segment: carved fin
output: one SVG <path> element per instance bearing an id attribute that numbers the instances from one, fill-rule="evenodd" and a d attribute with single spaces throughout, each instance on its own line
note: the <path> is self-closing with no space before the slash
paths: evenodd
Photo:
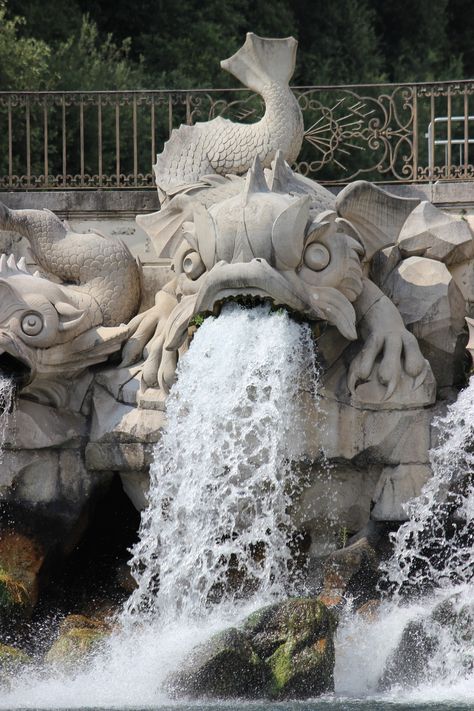
<path id="1" fill-rule="evenodd" d="M 172 258 L 182 241 L 181 227 L 184 221 L 192 219 L 192 199 L 184 195 L 178 195 L 164 208 L 157 212 L 146 215 L 137 215 L 136 220 L 137 224 L 148 234 L 152 241 L 158 257 Z"/>
<path id="2" fill-rule="evenodd" d="M 196 203 L 194 210 L 194 214 L 195 234 L 197 239 L 198 251 L 208 271 L 214 266 L 216 253 L 217 231 L 214 221 L 207 209 Z"/>
<path id="3" fill-rule="evenodd" d="M 340 217 L 347 219 L 360 233 L 365 251 L 365 258 L 367 262 L 378 251 L 396 243 L 401 229 L 408 216 L 421 201 L 417 199 L 396 197 L 365 181 L 356 181 L 342 190 L 336 198 L 336 209 Z"/>
<path id="4" fill-rule="evenodd" d="M 58 329 L 60 331 L 68 331 L 73 329 L 81 323 L 84 318 L 86 312 L 84 310 L 80 310 L 65 302 L 55 302 L 55 308 L 58 313 L 65 318 L 61 318 L 59 322 Z"/>
<path id="5" fill-rule="evenodd" d="M 291 203 L 277 218 L 274 223 L 272 229 L 272 242 L 277 262 L 277 266 L 281 265 L 287 269 L 293 269 L 297 267 L 301 260 L 304 246 L 306 225 L 309 217 L 310 197 L 307 194 Z"/>
<path id="6" fill-rule="evenodd" d="M 269 187 L 271 191 L 281 193 L 288 193 L 293 180 L 293 174 L 289 166 L 284 159 L 283 152 L 278 148 L 275 158 L 271 164 L 272 170 L 270 177 Z"/>
<path id="7" fill-rule="evenodd" d="M 221 61 L 221 67 L 226 71 L 232 74 L 245 86 L 260 93 L 265 85 L 269 83 L 276 83 L 286 86 L 294 72 L 296 59 L 297 41 L 292 37 L 277 39 L 262 38 L 249 31 L 243 46 L 229 58 Z"/>
<path id="8" fill-rule="evenodd" d="M 242 195 L 242 201 L 244 205 L 246 204 L 250 195 L 256 193 L 269 192 L 269 190 L 265 178 L 261 162 L 257 154 L 254 159 L 252 166 L 248 172 L 245 181 L 245 183 Z"/>

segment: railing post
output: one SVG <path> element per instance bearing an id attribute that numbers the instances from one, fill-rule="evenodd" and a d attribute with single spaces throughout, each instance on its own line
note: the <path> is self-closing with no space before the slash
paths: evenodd
<path id="1" fill-rule="evenodd" d="M 49 154 L 48 137 L 48 110 L 47 99 L 45 96 L 43 106 L 43 124 L 44 138 L 43 142 L 44 160 L 44 183 L 45 187 L 48 187 L 49 177 L 49 159 L 48 152 Z"/>
<path id="2" fill-rule="evenodd" d="M 31 126 L 30 103 L 30 99 L 29 95 L 26 95 L 25 107 L 26 121 L 26 159 L 27 169 L 26 167 L 27 187 L 30 188 L 31 186 Z"/>
<path id="3" fill-rule="evenodd" d="M 12 118 L 12 112 L 11 97 L 9 97 L 8 102 L 8 154 L 9 186 L 12 187 L 13 185 L 13 141 Z"/>
<path id="4" fill-rule="evenodd" d="M 418 96 L 417 87 L 413 85 L 412 89 L 413 105 L 413 136 L 412 141 L 413 161 L 413 165 L 412 180 L 416 181 L 418 174 L 418 165 L 419 143 L 418 111 Z"/>

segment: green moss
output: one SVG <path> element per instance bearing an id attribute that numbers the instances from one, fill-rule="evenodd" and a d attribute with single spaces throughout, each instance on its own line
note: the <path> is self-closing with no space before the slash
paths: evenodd
<path id="1" fill-rule="evenodd" d="M 292 675 L 292 652 L 291 645 L 287 644 L 284 644 L 277 649 L 267 662 L 270 668 L 272 676 L 270 686 L 270 691 L 273 696 L 279 696 L 282 691 L 286 686 Z"/>
<path id="2" fill-rule="evenodd" d="M 105 632 L 87 628 L 73 628 L 58 637 L 46 655 L 45 660 L 54 663 L 75 663 L 80 661 L 93 652 L 106 636 Z"/>
<path id="3" fill-rule="evenodd" d="M 203 314 L 197 314 L 190 320 L 189 324 L 190 326 L 194 326 L 199 327 L 204 323 L 205 317 Z"/>
<path id="4" fill-rule="evenodd" d="M 19 608 L 24 608 L 28 606 L 29 602 L 28 592 L 23 584 L 13 578 L 8 572 L 1 568 L 0 569 L 0 613 L 5 612 L 9 613 L 13 612 Z"/>
<path id="5" fill-rule="evenodd" d="M 0 644 L 0 686 L 4 683 L 8 684 L 9 678 L 16 674 L 26 665 L 32 663 L 30 657 L 22 651 L 11 646 Z"/>

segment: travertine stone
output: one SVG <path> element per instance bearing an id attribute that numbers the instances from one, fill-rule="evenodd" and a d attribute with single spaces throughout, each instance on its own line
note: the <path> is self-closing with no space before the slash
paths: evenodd
<path id="1" fill-rule="evenodd" d="M 124 491 L 130 499 L 132 503 L 138 511 L 144 510 L 148 504 L 147 494 L 149 486 L 149 479 L 148 472 L 140 471 L 121 471 L 120 475 Z"/>
<path id="2" fill-rule="evenodd" d="M 474 257 L 474 242 L 472 233 L 467 223 L 464 219 L 444 213 L 427 201 L 423 201 L 408 217 L 400 233 L 398 241 L 398 247 L 404 257 L 415 256 L 422 256 L 441 261 L 446 264 L 452 264 L 459 263 Z"/>
<path id="3" fill-rule="evenodd" d="M 132 406 L 119 403 L 100 386 L 95 386 L 93 396 L 93 411 L 90 441 L 101 443 L 123 443 L 132 442 L 153 443 L 158 440 L 165 421 L 164 413 L 156 410 L 139 410 Z"/>
<path id="4" fill-rule="evenodd" d="M 422 257 L 410 257 L 399 264 L 386 281 L 385 286 L 386 292 L 397 307 L 406 325 L 416 337 L 423 353 L 430 363 L 439 386 L 448 386 L 461 382 L 463 375 L 463 364 L 462 355 L 467 342 L 464 323 L 465 309 L 465 302 L 462 294 L 446 266 L 440 262 Z"/>
<path id="5" fill-rule="evenodd" d="M 374 494 L 374 505 L 371 516 L 374 520 L 385 521 L 405 521 L 408 517 L 404 505 L 411 499 L 420 495 L 423 486 L 431 476 L 431 470 L 428 464 L 401 464 L 395 467 L 385 467 L 382 473 Z"/>
<path id="6" fill-rule="evenodd" d="M 380 476 L 382 467 L 374 464 L 358 467 L 350 462 L 341 463 L 337 462 L 328 467 L 323 464 L 314 466 L 309 476 L 311 480 L 310 486 L 304 490 L 301 496 L 295 504 L 294 518 L 297 528 L 309 533 L 311 538 L 310 556 L 318 558 L 325 555 L 343 543 L 338 538 L 342 529 L 347 529 L 348 536 L 362 529 L 369 522 L 371 503 L 375 487 Z"/>
<path id="7" fill-rule="evenodd" d="M 38 450 L 51 447 L 72 447 L 76 446 L 80 438 L 86 436 L 86 421 L 84 417 L 77 413 L 66 411 L 36 403 L 26 399 L 20 399 L 18 407 L 15 412 L 15 416 L 8 421 L 8 427 L 6 434 L 5 445 L 9 448 L 17 450 Z"/>
<path id="8" fill-rule="evenodd" d="M 305 418 L 307 447 L 307 457 L 315 461 L 323 450 L 330 460 L 341 458 L 362 463 L 367 462 L 375 464 L 423 463 L 428 462 L 428 452 L 430 445 L 430 424 L 433 414 L 431 409 L 420 408 L 416 409 L 405 408 L 382 411 L 373 411 L 364 408 L 360 408 L 332 399 L 322 397 L 317 408 L 312 411 L 312 415 Z M 306 403 L 305 412 L 311 411 Z"/>
<path id="9" fill-rule="evenodd" d="M 86 446 L 85 455 L 85 461 L 88 469 L 98 471 L 109 470 L 113 471 L 128 472 L 142 471 L 147 474 L 149 466 L 153 460 L 153 444 L 145 445 L 141 443 L 134 442 L 128 443 L 113 442 L 99 443 L 91 442 Z"/>

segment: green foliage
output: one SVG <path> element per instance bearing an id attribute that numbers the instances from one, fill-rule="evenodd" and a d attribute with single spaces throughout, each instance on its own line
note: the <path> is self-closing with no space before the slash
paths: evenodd
<path id="1" fill-rule="evenodd" d="M 56 51 L 52 54 L 49 66 L 50 73 L 55 89 L 74 90 L 115 89 L 140 88 L 141 79 L 140 72 L 141 64 L 129 61 L 129 55 L 131 40 L 126 38 L 120 45 L 114 43 L 111 33 L 102 38 L 98 33 L 97 25 L 87 16 L 83 16 L 79 31 L 60 43 Z"/>
<path id="2" fill-rule="evenodd" d="M 24 18 L 14 17 L 8 18 L 5 3 L 0 0 L 0 90 L 29 90 L 46 88 L 51 49 L 44 41 L 30 37 L 20 37 L 20 31 L 26 22 Z"/>
<path id="3" fill-rule="evenodd" d="M 474 74 L 474 52 L 470 30 L 474 21 L 474 7 L 470 0 L 386 0 L 338 0 L 329 4 L 326 0 L 205 0 L 181 0 L 180 4 L 165 0 L 141 0 L 131 9 L 127 0 L 70 0 L 67 4 L 60 0 L 0 0 L 0 89 L 88 89 L 221 87 L 234 81 L 220 69 L 219 60 L 232 54 L 241 44 L 245 33 L 251 30 L 263 36 L 296 36 L 299 41 L 298 62 L 294 82 L 303 85 L 391 81 L 426 81 L 447 78 L 459 79 Z"/>
<path id="4" fill-rule="evenodd" d="M 204 323 L 205 317 L 203 314 L 196 314 L 190 321 L 190 326 L 194 326 L 199 327 Z"/>

